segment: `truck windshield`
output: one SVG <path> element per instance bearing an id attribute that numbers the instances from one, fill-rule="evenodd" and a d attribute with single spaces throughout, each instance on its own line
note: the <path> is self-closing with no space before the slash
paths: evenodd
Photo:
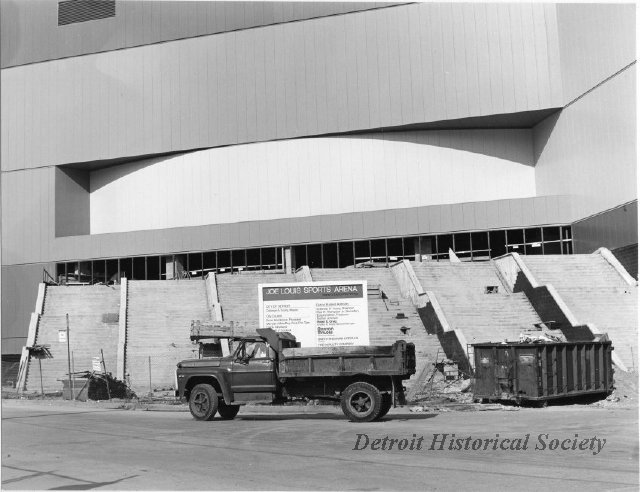
<path id="1" fill-rule="evenodd" d="M 267 358 L 268 354 L 266 343 L 261 341 L 246 341 L 240 348 L 237 355 L 238 359 L 244 359 L 246 360 L 256 358 Z"/>

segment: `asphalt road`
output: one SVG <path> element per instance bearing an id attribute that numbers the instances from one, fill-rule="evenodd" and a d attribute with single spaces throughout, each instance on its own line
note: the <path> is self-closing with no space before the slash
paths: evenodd
<path id="1" fill-rule="evenodd" d="M 235 421 L 197 422 L 186 412 L 120 410 L 73 402 L 2 401 L 2 489 L 86 490 L 90 489 L 147 490 L 287 490 L 291 489 L 338 490 L 506 490 L 638 490 L 638 410 L 574 407 L 556 407 L 510 411 L 453 412 L 417 414 L 395 409 L 381 422 L 365 424 L 349 423 L 338 410 L 328 407 L 296 407 L 283 410 L 256 407 L 242 410 Z"/>

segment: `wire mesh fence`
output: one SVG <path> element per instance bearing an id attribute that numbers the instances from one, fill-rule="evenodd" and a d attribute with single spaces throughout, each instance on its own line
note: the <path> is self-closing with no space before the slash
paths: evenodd
<path id="1" fill-rule="evenodd" d="M 197 346 L 192 352 L 184 349 L 170 353 L 166 353 L 161 355 L 137 354 L 131 357 L 127 357 L 125 371 L 125 381 L 132 390 L 139 396 L 162 393 L 172 395 L 176 388 L 176 365 L 181 361 L 185 359 L 198 357 L 198 350 Z"/>

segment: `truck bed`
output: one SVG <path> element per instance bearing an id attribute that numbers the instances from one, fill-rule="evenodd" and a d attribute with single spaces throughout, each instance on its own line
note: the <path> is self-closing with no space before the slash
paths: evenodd
<path id="1" fill-rule="evenodd" d="M 413 344 L 402 341 L 396 341 L 393 346 L 366 346 L 344 347 L 304 348 L 291 348 L 283 349 L 278 371 L 278 378 L 321 377 L 333 376 L 340 377 L 364 374 L 374 376 L 386 375 L 391 376 L 403 376 L 407 378 L 415 372 L 415 348 Z"/>

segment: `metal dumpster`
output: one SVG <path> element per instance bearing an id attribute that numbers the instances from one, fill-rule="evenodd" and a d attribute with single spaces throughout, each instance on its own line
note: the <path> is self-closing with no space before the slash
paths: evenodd
<path id="1" fill-rule="evenodd" d="M 475 382 L 474 399 L 486 401 L 509 400 L 519 403 L 526 401 L 543 403 L 549 400 L 575 396 L 612 393 L 613 387 L 613 371 L 611 359 L 611 341 L 591 341 L 586 342 L 530 343 L 488 343 L 474 344 L 475 370 Z"/>

